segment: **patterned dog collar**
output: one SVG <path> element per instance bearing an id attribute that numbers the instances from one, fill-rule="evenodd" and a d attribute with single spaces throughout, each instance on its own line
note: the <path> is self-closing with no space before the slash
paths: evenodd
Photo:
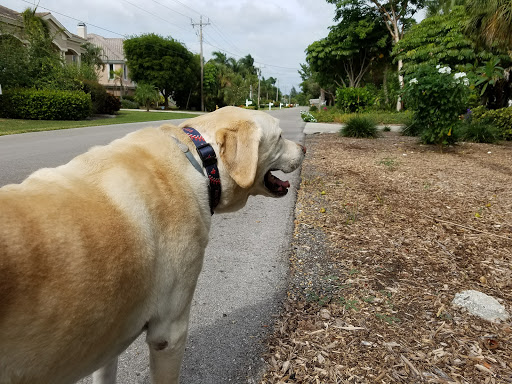
<path id="1" fill-rule="evenodd" d="M 209 181 L 209 198 L 211 214 L 213 215 L 215 207 L 219 204 L 221 195 L 221 187 L 220 176 L 217 164 L 217 158 L 214 149 L 210 144 L 206 142 L 199 132 L 193 128 L 186 127 L 182 130 L 191 138 L 195 145 L 202 162 L 204 168 L 205 168 Z"/>

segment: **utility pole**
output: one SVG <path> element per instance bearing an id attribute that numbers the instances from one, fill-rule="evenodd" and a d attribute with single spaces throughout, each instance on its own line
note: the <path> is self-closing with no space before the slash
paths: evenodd
<path id="1" fill-rule="evenodd" d="M 192 26 L 194 27 L 197 25 L 200 27 L 199 31 L 200 47 L 200 59 L 201 77 L 200 75 L 201 83 L 200 82 L 201 89 L 201 111 L 204 111 L 204 96 L 203 89 L 204 73 L 203 52 L 203 35 L 202 31 L 203 27 L 211 24 L 209 22 L 205 23 L 202 22 L 202 14 L 200 17 L 200 22 L 197 24 L 196 23 L 192 22 Z"/>
<path id="2" fill-rule="evenodd" d="M 257 67 L 258 75 L 258 101 L 257 109 L 261 108 L 260 107 L 260 91 L 261 73 L 261 68 L 265 68 L 263 67 L 265 66 L 261 65 Z"/>

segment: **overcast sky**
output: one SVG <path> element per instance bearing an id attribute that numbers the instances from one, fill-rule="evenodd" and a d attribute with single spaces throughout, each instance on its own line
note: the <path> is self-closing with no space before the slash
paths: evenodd
<path id="1" fill-rule="evenodd" d="M 198 26 L 194 29 L 191 24 L 191 19 L 197 24 L 203 15 L 203 23 L 211 22 L 203 27 L 205 60 L 210 60 L 212 51 L 221 51 L 237 59 L 248 54 L 252 55 L 258 64 L 262 65 L 262 75 L 267 78 L 271 76 L 278 78 L 280 89 L 287 94 L 294 85 L 299 92 L 300 77 L 297 71 L 305 60 L 305 50 L 309 44 L 327 35 L 329 26 L 334 24 L 333 20 L 335 7 L 321 0 L 127 0 L 39 0 L 39 11 L 50 11 L 70 32 L 75 33 L 78 21 L 86 22 L 88 33 L 93 33 L 108 37 L 119 37 L 153 32 L 165 36 L 170 36 L 184 43 L 191 52 L 199 53 Z M 0 0 L 1 5 L 19 11 L 34 5 L 34 0 Z"/>

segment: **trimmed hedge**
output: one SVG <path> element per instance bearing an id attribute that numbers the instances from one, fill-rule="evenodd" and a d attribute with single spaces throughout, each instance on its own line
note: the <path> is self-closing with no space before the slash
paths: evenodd
<path id="1" fill-rule="evenodd" d="M 16 89 L 5 92 L 0 98 L 0 117 L 23 119 L 42 120 L 81 120 L 86 118 L 91 115 L 92 107 L 90 95 L 80 91 L 43 90 L 27 89 Z"/>

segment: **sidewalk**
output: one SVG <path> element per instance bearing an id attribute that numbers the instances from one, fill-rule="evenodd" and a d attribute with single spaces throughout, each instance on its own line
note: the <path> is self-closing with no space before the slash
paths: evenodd
<path id="1" fill-rule="evenodd" d="M 308 134 L 325 133 L 337 133 L 345 124 L 329 123 L 314 123 L 308 122 L 305 126 L 303 133 L 307 135 Z M 390 127 L 392 131 L 396 132 L 400 132 L 402 125 L 396 124 L 389 124 L 387 125 L 377 125 L 377 129 L 382 130 L 386 126 Z"/>
<path id="2" fill-rule="evenodd" d="M 195 111 L 191 111 L 173 110 L 156 110 L 150 109 L 149 112 L 161 112 L 174 113 L 193 114 L 204 114 L 208 112 Z M 142 112 L 146 112 L 146 110 L 144 109 L 126 109 L 122 108 L 119 110 L 124 111 L 129 111 Z"/>

